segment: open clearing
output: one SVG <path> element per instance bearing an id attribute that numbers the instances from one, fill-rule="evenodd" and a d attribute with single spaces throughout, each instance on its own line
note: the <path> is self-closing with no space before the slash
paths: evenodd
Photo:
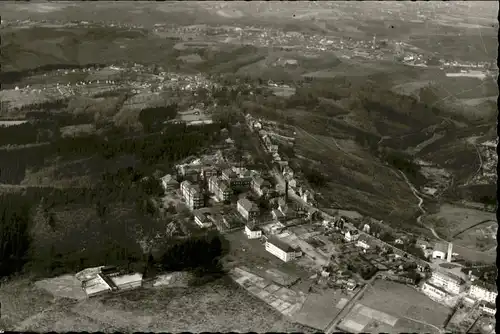
<path id="1" fill-rule="evenodd" d="M 405 285 L 383 280 L 376 280 L 365 292 L 359 303 L 364 306 L 378 311 L 398 319 L 396 323 L 386 321 L 385 325 L 379 322 L 384 318 L 371 311 L 371 316 L 366 310 L 354 308 L 350 313 L 360 314 L 363 319 L 367 317 L 372 318 L 363 327 L 365 331 L 390 332 L 437 332 L 437 327 L 441 328 L 445 321 L 451 310 L 445 306 L 437 303 L 415 289 Z M 373 319 L 377 319 L 377 327 L 372 323 Z"/>
<path id="2" fill-rule="evenodd" d="M 494 213 L 469 208 L 465 208 L 450 204 L 442 204 L 438 213 L 431 215 L 431 217 L 441 221 L 440 225 L 435 227 L 438 233 L 446 237 L 450 238 L 454 236 L 458 233 L 472 227 L 477 223 L 490 221 L 495 222 L 496 218 Z M 479 225 L 477 228 L 485 226 Z"/>
<path id="3" fill-rule="evenodd" d="M 0 291 L 0 298 L 2 302 L 2 318 L 0 322 L 1 328 L 7 330 L 46 332 L 51 331 L 98 331 L 111 332 L 115 331 L 126 332 L 142 331 L 155 332 L 163 331 L 174 332 L 188 331 L 193 332 L 209 331 L 264 332 L 268 331 L 299 332 L 314 332 L 309 329 L 292 323 L 256 298 L 250 295 L 232 281 L 229 277 L 226 277 L 199 287 L 181 288 L 159 288 L 141 289 L 89 299 L 78 302 L 63 298 L 56 298 L 31 283 L 26 279 L 2 284 Z"/>
<path id="4" fill-rule="evenodd" d="M 326 289 L 316 293 L 309 293 L 305 302 L 299 312 L 296 313 L 293 318 L 298 323 L 321 330 L 325 330 L 328 325 L 340 312 L 351 297 L 339 291 L 336 291 L 332 289 Z"/>

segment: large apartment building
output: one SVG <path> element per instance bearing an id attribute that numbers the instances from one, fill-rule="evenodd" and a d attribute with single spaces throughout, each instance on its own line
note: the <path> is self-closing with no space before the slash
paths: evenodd
<path id="1" fill-rule="evenodd" d="M 183 181 L 180 186 L 181 192 L 184 199 L 188 207 L 192 210 L 199 208 L 204 206 L 204 202 L 203 195 L 201 191 L 198 186 L 191 184 L 191 182 L 187 181 Z"/>
<path id="2" fill-rule="evenodd" d="M 480 284 L 472 284 L 469 289 L 468 294 L 469 296 L 476 300 L 483 301 L 485 301 L 489 303 L 495 304 L 497 296 L 498 295 L 495 286 L 488 287 L 484 285 Z"/>
<path id="3" fill-rule="evenodd" d="M 257 217 L 259 213 L 259 209 L 257 205 L 249 200 L 245 198 L 243 198 L 237 201 L 237 209 L 240 214 L 247 220 L 251 220 Z"/>
<path id="4" fill-rule="evenodd" d="M 266 251 L 267 251 L 274 255 L 283 261 L 288 262 L 293 260 L 301 256 L 302 252 L 298 249 L 296 249 L 280 240 L 274 237 L 271 237 L 266 241 L 265 246 Z"/>
<path id="5" fill-rule="evenodd" d="M 209 178 L 208 183 L 208 187 L 210 192 L 213 193 L 218 201 L 230 201 L 231 197 L 233 193 L 232 189 L 229 186 L 227 182 L 216 176 L 213 176 Z"/>
<path id="6" fill-rule="evenodd" d="M 429 281 L 432 284 L 440 287 L 452 294 L 458 294 L 464 290 L 464 281 L 459 277 L 453 274 L 449 273 L 445 273 L 438 271 L 434 271 Z"/>
<path id="7" fill-rule="evenodd" d="M 425 282 L 422 287 L 422 292 L 427 295 L 431 298 L 435 300 L 439 300 L 440 301 L 448 297 L 450 295 L 443 288 L 434 284 L 427 282 Z"/>

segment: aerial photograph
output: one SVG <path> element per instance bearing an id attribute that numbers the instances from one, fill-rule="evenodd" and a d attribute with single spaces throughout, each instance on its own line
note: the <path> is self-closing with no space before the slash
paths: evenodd
<path id="1" fill-rule="evenodd" d="M 0 332 L 172 332 L 415 333 L 495 333 L 497 286 L 497 197 L 498 1 L 269 1 L 36 1 L 1 1 L 0 104 Z"/>

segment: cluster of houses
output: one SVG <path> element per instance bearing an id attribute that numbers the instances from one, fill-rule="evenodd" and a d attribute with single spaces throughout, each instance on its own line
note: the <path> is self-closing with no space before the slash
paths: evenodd
<path id="1" fill-rule="evenodd" d="M 139 273 L 124 273 L 120 271 L 115 267 L 111 266 L 103 266 L 99 267 L 86 269 L 76 274 L 75 277 L 82 282 L 82 287 L 88 298 L 89 297 L 97 296 L 111 292 L 119 292 L 137 288 L 142 286 L 143 275 Z"/>
<path id="2" fill-rule="evenodd" d="M 229 202 L 237 189 L 245 191 L 250 189 L 255 192 L 258 196 L 265 196 L 270 193 L 271 187 L 270 182 L 264 179 L 255 171 L 250 171 L 244 168 L 226 168 L 222 170 L 215 166 L 206 166 L 199 164 L 192 164 L 188 165 L 178 165 L 178 173 L 184 180 L 179 184 L 175 177 L 169 174 L 161 178 L 163 188 L 167 191 L 171 191 L 180 187 L 180 192 L 187 206 L 192 210 L 196 210 L 205 206 L 205 194 L 212 194 L 215 200 L 221 202 Z"/>
<path id="3" fill-rule="evenodd" d="M 274 163 L 278 165 L 291 191 L 295 194 L 301 197 L 304 202 L 314 205 L 315 204 L 313 192 L 300 185 L 295 176 L 293 169 L 289 166 L 288 161 L 284 160 L 279 153 L 279 146 L 275 140 L 278 139 L 293 145 L 295 139 L 293 138 L 280 135 L 267 131 L 263 129 L 264 123 L 262 120 L 255 120 L 251 115 L 247 115 L 246 118 L 247 123 L 252 131 L 258 131 L 259 134 L 264 144 L 264 147 L 267 152 L 272 155 Z"/>

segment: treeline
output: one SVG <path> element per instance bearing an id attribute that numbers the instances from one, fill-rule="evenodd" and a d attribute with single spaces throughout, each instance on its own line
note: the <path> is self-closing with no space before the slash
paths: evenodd
<path id="1" fill-rule="evenodd" d="M 82 136 L 77 138 L 71 138 L 61 139 L 52 144 L 56 154 L 63 157 L 71 157 L 98 154 L 107 159 L 110 159 L 123 154 L 133 154 L 145 164 L 150 166 L 159 163 L 169 163 L 186 157 L 197 152 L 200 148 L 205 147 L 219 138 L 221 128 L 220 124 L 215 123 L 201 126 L 189 127 L 184 124 L 171 124 L 165 127 L 162 133 L 151 135 L 145 135 L 113 140 L 109 138 L 107 140 L 101 136 L 95 135 Z"/>
<path id="2" fill-rule="evenodd" d="M 412 157 L 402 152 L 395 151 L 389 150 L 380 150 L 379 157 L 393 167 L 399 170 L 404 173 L 413 184 L 418 185 L 425 184 L 426 180 L 422 173 L 420 171 L 421 168 L 418 164 L 414 163 Z"/>
<path id="3" fill-rule="evenodd" d="M 18 71 L 4 71 L 0 72 L 0 82 L 2 82 L 2 85 L 7 85 L 2 88 L 13 88 L 10 86 L 16 83 L 20 81 L 24 78 L 29 77 L 35 75 L 46 73 L 58 70 L 82 69 L 91 67 L 96 69 L 103 68 L 107 65 L 103 64 L 84 64 L 80 65 L 76 64 L 49 64 L 30 69 Z"/>
<path id="4" fill-rule="evenodd" d="M 38 131 L 36 125 L 29 123 L 25 123 L 21 124 L 4 127 L 0 126 L 0 146 L 9 145 L 24 145 L 32 143 L 36 143 Z"/>
<path id="5" fill-rule="evenodd" d="M 192 236 L 188 238 L 177 240 L 171 240 L 155 259 L 150 255 L 146 270 L 150 270 L 155 267 L 161 270 L 169 272 L 174 271 L 189 271 L 195 274 L 196 280 L 194 283 L 203 283 L 204 280 L 217 278 L 224 274 L 221 258 L 228 252 L 228 242 L 221 234 L 216 231 L 212 231 L 202 235 Z"/>
<path id="6" fill-rule="evenodd" d="M 167 106 L 147 108 L 140 111 L 139 117 L 139 121 L 142 125 L 145 132 L 152 132 L 160 130 L 164 126 L 163 122 L 173 119 L 176 117 L 178 110 L 178 104 L 172 104 Z"/>
<path id="7" fill-rule="evenodd" d="M 29 233 L 29 229 L 32 224 L 30 213 L 30 205 L 22 195 L 14 194 L 0 194 L 0 239 L 1 243 L 0 252 L 0 276 L 7 276 L 13 273 L 20 271 L 28 260 L 27 253 L 31 240 Z"/>

